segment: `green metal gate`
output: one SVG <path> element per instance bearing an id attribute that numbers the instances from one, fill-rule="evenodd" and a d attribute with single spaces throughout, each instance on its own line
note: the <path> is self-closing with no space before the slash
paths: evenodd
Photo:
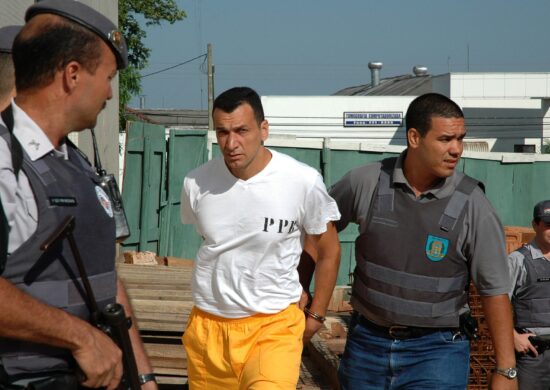
<path id="1" fill-rule="evenodd" d="M 123 191 L 122 195 L 130 227 L 131 235 L 121 246 L 127 250 L 152 251 L 161 256 L 173 256 L 193 259 L 201 239 L 194 231 L 193 226 L 181 225 L 179 207 L 183 179 L 189 171 L 207 161 L 208 157 L 207 146 L 207 131 L 193 131 L 171 130 L 166 142 L 165 127 L 137 122 L 132 122 L 127 133 L 126 158 Z"/>
<path id="2" fill-rule="evenodd" d="M 122 196 L 130 228 L 131 235 L 122 245 L 125 249 L 158 252 L 159 247 L 161 222 L 160 217 L 160 209 L 166 205 L 165 176 L 166 172 L 165 167 L 166 144 L 163 126 L 154 125 L 138 122 L 132 122 L 127 135 L 126 150 L 125 171 Z"/>
<path id="3" fill-rule="evenodd" d="M 208 160 L 207 138 L 207 131 L 191 131 L 171 130 L 168 145 L 169 152 L 167 158 L 168 165 L 167 188 L 167 204 L 162 213 L 162 226 L 161 243 L 158 254 L 163 255 L 194 259 L 197 250 L 202 240 L 196 232 L 193 225 L 182 225 L 180 217 L 180 203 L 183 179 L 191 170 L 203 164 Z"/>

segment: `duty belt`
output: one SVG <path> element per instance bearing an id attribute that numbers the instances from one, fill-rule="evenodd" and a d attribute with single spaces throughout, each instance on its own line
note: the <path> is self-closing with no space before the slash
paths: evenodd
<path id="1" fill-rule="evenodd" d="M 441 331 L 447 331 L 458 332 L 460 328 L 436 328 L 420 327 L 397 325 L 387 326 L 389 327 L 378 325 L 357 312 L 358 319 L 358 323 L 365 327 L 378 332 L 382 334 L 383 337 L 399 340 L 403 340 L 421 337 L 430 334 Z"/>

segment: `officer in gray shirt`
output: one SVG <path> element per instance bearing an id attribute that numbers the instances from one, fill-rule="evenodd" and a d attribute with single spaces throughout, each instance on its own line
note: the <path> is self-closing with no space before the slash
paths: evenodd
<path id="1" fill-rule="evenodd" d="M 469 371 L 469 341 L 460 327 L 461 314 L 467 313 L 468 286 L 471 278 L 479 291 L 496 352 L 498 375 L 492 375 L 492 387 L 500 389 L 516 389 L 517 385 L 513 347 L 511 306 L 507 293 L 508 277 L 503 229 L 498 217 L 486 198 L 477 181 L 455 170 L 461 156 L 466 132 L 462 110 L 451 100 L 441 94 L 429 93 L 416 98 L 410 105 L 406 114 L 407 148 L 398 158 L 391 158 L 352 170 L 331 188 L 330 195 L 337 201 L 342 217 L 336 224 L 339 231 L 352 222 L 360 226 L 355 248 L 356 264 L 351 301 L 355 310 L 339 372 L 342 389 L 387 389 L 391 382 L 391 388 L 466 389 Z"/>
<path id="2" fill-rule="evenodd" d="M 533 212 L 532 226 L 535 232 L 535 238 L 529 243 L 511 253 L 508 257 L 511 277 L 511 288 L 509 294 L 514 308 L 514 341 L 517 354 L 519 388 L 527 390 L 546 390 L 550 388 L 550 327 L 550 199 L 536 203 Z"/>

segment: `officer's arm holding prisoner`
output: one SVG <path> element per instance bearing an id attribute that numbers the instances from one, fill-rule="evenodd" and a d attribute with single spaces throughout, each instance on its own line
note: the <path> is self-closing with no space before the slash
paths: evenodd
<path id="1" fill-rule="evenodd" d="M 313 335 L 321 328 L 323 323 L 313 317 L 316 315 L 324 317 L 334 289 L 338 273 L 340 261 L 340 244 L 335 226 L 331 221 L 327 225 L 327 231 L 319 235 L 306 235 L 304 246 L 304 255 L 302 256 L 301 263 L 306 260 L 316 259 L 314 267 L 300 267 L 301 273 L 301 280 L 311 280 L 311 273 L 315 268 L 315 289 L 312 301 L 308 310 L 314 314 L 306 316 L 306 328 L 304 334 L 304 342 L 308 342 Z M 309 282 L 303 289 L 309 289 Z"/>
<path id="2" fill-rule="evenodd" d="M 4 278 L 0 278 L 0 336 L 10 338 L 24 340 L 69 349 L 85 375 L 87 379 L 82 384 L 89 387 L 95 387 L 106 386 L 108 390 L 116 389 L 122 375 L 122 367 L 121 352 L 108 336 L 98 329 L 86 322 L 59 309 L 46 305 L 20 290 Z"/>

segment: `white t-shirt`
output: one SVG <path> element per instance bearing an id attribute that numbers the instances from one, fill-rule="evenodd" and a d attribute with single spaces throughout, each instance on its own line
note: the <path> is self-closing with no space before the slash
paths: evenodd
<path id="1" fill-rule="evenodd" d="M 204 240 L 197 254 L 192 286 L 195 305 L 202 310 L 226 318 L 240 318 L 259 313 L 277 313 L 299 299 L 302 291 L 297 268 L 302 251 L 304 234 L 320 234 L 326 231 L 327 222 L 338 220 L 340 216 L 336 203 L 328 194 L 320 174 L 312 168 L 286 155 L 270 150 L 272 158 L 266 167 L 255 176 L 245 181 L 232 176 L 222 158 L 213 160 L 194 170 L 185 178 L 182 192 L 181 215 L 183 223 L 196 225 L 197 231 Z"/>

